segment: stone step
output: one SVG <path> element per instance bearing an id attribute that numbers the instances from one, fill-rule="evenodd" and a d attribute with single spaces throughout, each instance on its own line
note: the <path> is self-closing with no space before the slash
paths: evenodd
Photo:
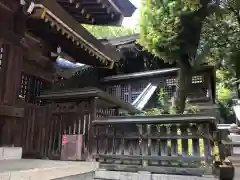
<path id="1" fill-rule="evenodd" d="M 22 148 L 20 147 L 0 147 L 0 160 L 18 160 L 22 159 Z"/>
<path id="2" fill-rule="evenodd" d="M 235 167 L 240 167 L 240 155 L 231 155 L 233 156 L 229 156 L 227 159 L 231 161 L 233 163 L 234 167 L 237 166 Z"/>
<path id="3" fill-rule="evenodd" d="M 86 173 L 75 175 L 69 176 L 61 178 L 54 179 L 57 180 L 94 180 L 94 178 L 95 172 L 88 172 L 90 173 Z"/>

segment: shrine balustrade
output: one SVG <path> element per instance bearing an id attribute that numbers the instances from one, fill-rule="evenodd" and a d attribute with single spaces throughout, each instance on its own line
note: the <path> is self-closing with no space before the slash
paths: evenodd
<path id="1" fill-rule="evenodd" d="M 138 171 L 149 171 L 154 173 L 194 175 L 212 174 L 212 166 L 218 157 L 218 148 L 216 132 L 215 118 L 201 115 L 163 115 L 150 117 L 142 116 L 116 117 L 100 118 L 92 123 L 91 155 L 95 160 L 100 162 L 100 166 L 104 169 L 110 170 L 127 171 L 137 172 Z"/>

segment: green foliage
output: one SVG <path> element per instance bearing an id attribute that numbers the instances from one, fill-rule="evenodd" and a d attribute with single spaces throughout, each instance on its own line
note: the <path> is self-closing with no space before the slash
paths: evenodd
<path id="1" fill-rule="evenodd" d="M 216 71 L 217 83 L 217 89 L 216 87 L 217 95 L 217 105 L 218 105 L 221 118 L 225 119 L 226 124 L 227 123 L 231 123 L 232 122 L 233 112 L 232 104 L 232 100 L 234 96 L 233 89 L 236 87 L 233 87 L 232 83 L 228 83 L 231 81 L 232 77 L 230 72 L 225 69 L 220 69 Z"/>
<path id="2" fill-rule="evenodd" d="M 184 34 L 185 37 L 181 37 L 181 33 L 186 30 L 181 28 L 186 28 L 185 25 L 189 28 L 194 30 L 194 26 L 198 26 L 198 21 L 195 16 L 197 11 L 202 7 L 204 3 L 197 0 L 146 0 L 142 2 L 140 17 L 140 42 L 147 50 L 156 55 L 164 59 L 165 61 L 170 62 L 174 61 L 180 58 L 182 51 L 193 53 L 193 57 L 196 55 L 194 50 L 198 47 L 190 46 L 190 41 L 186 40 L 189 38 L 189 34 Z M 194 32 L 189 32 L 192 33 L 192 39 L 194 39 Z M 201 27 L 199 27 L 199 32 L 201 31 Z"/>
<path id="3" fill-rule="evenodd" d="M 229 87 L 233 86 L 234 82 L 240 79 L 240 60 L 239 62 L 240 54 L 240 9 L 239 0 L 226 0 L 221 2 L 221 10 L 217 13 L 215 13 L 208 17 L 204 23 L 202 31 L 202 41 L 210 41 L 211 45 L 210 52 L 207 58 L 208 62 L 212 64 L 216 64 L 218 68 L 220 64 L 223 64 L 223 68 L 221 69 L 222 73 L 227 79 L 221 78 L 221 83 L 225 82 L 225 86 Z M 217 76 L 221 74 L 218 73 Z"/>
<path id="4" fill-rule="evenodd" d="M 172 105 L 171 100 L 170 102 L 167 96 L 164 92 L 163 88 L 161 88 L 159 92 L 158 97 L 156 104 L 157 104 L 156 108 L 149 109 L 144 112 L 144 115 L 147 116 L 152 116 L 166 114 L 176 114 L 176 110 Z M 184 114 L 194 114 L 198 112 L 200 110 L 195 106 L 193 106 L 187 102 L 186 104 L 186 108 Z"/>
<path id="5" fill-rule="evenodd" d="M 145 116 L 151 116 L 162 115 L 163 114 L 163 110 L 159 108 L 151 108 L 153 109 L 146 110 L 144 113 Z"/>
<path id="6" fill-rule="evenodd" d="M 84 27 L 85 28 L 97 38 L 115 37 L 125 36 L 126 35 L 130 35 L 135 33 L 134 30 L 128 28 L 120 27 L 101 26 L 85 25 L 83 25 Z"/>
<path id="7" fill-rule="evenodd" d="M 226 62 L 224 63 L 229 62 L 229 55 L 233 52 L 234 52 L 239 43 L 239 34 L 240 36 L 239 26 L 234 16 L 232 16 L 230 12 L 223 11 L 222 15 L 214 14 L 212 16 L 208 17 L 204 23 L 202 31 L 202 41 L 209 41 L 211 42 L 211 46 L 209 55 L 208 55 L 207 59 L 209 63 L 215 64 L 224 60 Z"/>
<path id="8" fill-rule="evenodd" d="M 140 17 L 140 43 L 149 51 L 157 56 L 162 58 L 168 56 L 165 52 L 160 50 L 159 46 L 168 46 L 177 35 L 177 30 L 180 24 L 179 13 L 182 9 L 181 1 L 173 1 L 167 4 L 166 1 L 155 0 L 155 1 L 150 0 L 146 0 L 142 2 Z M 171 47 L 174 49 L 179 47 Z"/>
<path id="9" fill-rule="evenodd" d="M 165 93 L 164 94 L 164 90 L 165 89 L 161 88 L 158 94 L 158 98 L 156 104 L 156 108 L 149 109 L 144 112 L 144 115 L 149 116 L 159 115 L 164 114 L 169 114 L 169 110 L 171 109 L 171 104 L 170 104 L 168 99 Z"/>
<path id="10" fill-rule="evenodd" d="M 199 108 L 196 106 L 191 105 L 190 103 L 186 102 L 186 107 L 184 113 L 185 114 L 195 114 L 199 112 Z"/>
<path id="11" fill-rule="evenodd" d="M 233 96 L 231 90 L 223 86 L 218 86 L 217 93 L 218 101 L 222 103 L 223 103 L 227 101 L 232 100 Z"/>

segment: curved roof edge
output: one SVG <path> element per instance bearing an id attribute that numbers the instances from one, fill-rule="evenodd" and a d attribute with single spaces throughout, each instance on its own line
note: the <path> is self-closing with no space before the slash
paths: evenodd
<path id="1" fill-rule="evenodd" d="M 108 1 L 112 1 L 119 9 L 122 13 L 124 17 L 131 17 L 137 8 L 128 0 L 110 0 Z"/>

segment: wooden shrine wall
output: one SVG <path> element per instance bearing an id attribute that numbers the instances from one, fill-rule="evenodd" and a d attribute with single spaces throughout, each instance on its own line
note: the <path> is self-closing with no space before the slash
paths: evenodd
<path id="1" fill-rule="evenodd" d="M 87 146 L 88 132 L 89 127 L 90 129 L 91 120 L 94 116 L 91 112 L 87 111 L 92 105 L 90 101 L 88 102 L 82 102 L 77 105 L 77 104 L 68 103 L 51 105 L 41 106 L 37 106 L 35 105 L 29 106 L 25 112 L 25 119 L 22 123 L 22 132 L 23 132 L 21 140 L 22 140 L 21 144 L 23 149 L 23 153 L 25 157 L 38 158 L 45 158 L 56 159 L 60 158 L 61 147 L 62 139 L 62 135 L 66 134 L 70 134 L 74 135 L 77 134 L 81 134 L 85 135 L 85 146 Z"/>
<path id="2" fill-rule="evenodd" d="M 20 6 L 19 1 L 12 1 L 10 0 L 0 4 L 0 16 L 1 14 L 0 23 L 1 28 L 0 31 L 0 145 L 11 146 L 22 146 L 22 131 L 21 127 L 23 122 L 27 119 L 24 118 L 24 110 L 28 109 L 31 103 L 38 104 L 32 100 L 31 102 L 26 97 L 22 98 L 22 88 L 22 74 L 33 77 L 36 79 L 42 79 L 51 86 L 53 79 L 52 68 L 45 68 L 51 62 L 46 58 L 42 58 L 44 48 L 35 48 L 41 44 L 29 36 L 26 36 L 26 30 L 25 26 L 26 18 L 23 14 Z M 26 87 L 27 90 L 31 85 L 35 85 L 39 82 L 36 80 L 31 80 Z M 37 94 L 36 89 L 33 88 L 30 94 L 32 96 Z M 29 55 L 31 51 L 31 57 Z"/>

